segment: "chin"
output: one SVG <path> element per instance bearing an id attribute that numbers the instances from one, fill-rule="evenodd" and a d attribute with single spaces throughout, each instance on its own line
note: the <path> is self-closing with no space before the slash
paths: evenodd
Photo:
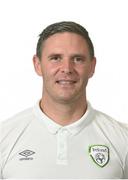
<path id="1" fill-rule="evenodd" d="M 76 98 L 76 96 L 74 97 L 75 96 L 71 97 L 73 96 L 68 97 L 70 96 L 64 96 L 62 97 L 63 96 L 57 98 L 57 100 L 58 102 L 66 104 L 69 103 L 74 102 Z"/>

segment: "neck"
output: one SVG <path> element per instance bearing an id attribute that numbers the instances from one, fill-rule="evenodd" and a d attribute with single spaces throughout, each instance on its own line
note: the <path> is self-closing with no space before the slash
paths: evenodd
<path id="1" fill-rule="evenodd" d="M 80 99 L 75 102 L 69 103 L 70 102 L 64 103 L 56 102 L 51 100 L 51 99 L 44 97 L 43 96 L 40 102 L 40 106 L 43 112 L 50 118 L 58 124 L 62 125 L 63 126 L 70 124 L 76 121 L 81 118 L 86 111 L 87 107 L 86 97 Z"/>

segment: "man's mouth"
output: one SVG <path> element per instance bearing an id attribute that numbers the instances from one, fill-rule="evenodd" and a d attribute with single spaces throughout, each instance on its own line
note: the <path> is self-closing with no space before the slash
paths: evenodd
<path id="1" fill-rule="evenodd" d="M 56 83 L 62 85 L 68 85 L 75 84 L 77 82 L 73 80 L 57 80 Z"/>

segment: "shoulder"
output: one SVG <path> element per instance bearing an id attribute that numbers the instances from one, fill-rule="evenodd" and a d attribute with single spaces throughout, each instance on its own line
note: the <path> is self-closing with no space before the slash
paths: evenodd
<path id="1" fill-rule="evenodd" d="M 97 120 L 98 120 L 103 124 L 108 125 L 106 126 L 110 126 L 114 128 L 115 127 L 116 128 L 118 128 L 121 129 L 119 128 L 123 129 L 121 128 L 126 129 L 127 132 L 128 128 L 128 124 L 121 122 L 117 120 L 109 115 L 97 110 L 95 110 L 95 115 Z"/>
<path id="2" fill-rule="evenodd" d="M 3 138 L 9 134 L 13 133 L 11 132 L 15 132 L 15 133 L 24 128 L 32 121 L 34 115 L 33 110 L 33 108 L 30 108 L 26 109 L 14 115 L 6 120 L 2 121 L 1 124 L 1 134 Z"/>
<path id="3" fill-rule="evenodd" d="M 2 126 L 6 126 L 11 127 L 19 124 L 20 123 L 24 123 L 22 122 L 26 121 L 26 119 L 30 118 L 33 114 L 33 108 L 29 108 L 27 109 L 26 109 L 18 113 L 7 119 L 2 122 Z"/>
<path id="4" fill-rule="evenodd" d="M 128 143 L 128 125 L 115 119 L 112 117 L 102 112 L 95 110 L 95 116 L 96 120 L 95 122 L 100 129 L 104 132 L 104 134 L 108 135 L 109 138 L 113 140 L 119 141 L 123 143 L 124 141 L 124 145 L 126 143 Z"/>

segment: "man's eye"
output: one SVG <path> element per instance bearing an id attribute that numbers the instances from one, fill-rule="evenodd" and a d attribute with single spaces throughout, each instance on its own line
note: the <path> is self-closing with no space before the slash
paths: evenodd
<path id="1" fill-rule="evenodd" d="M 50 60 L 56 61 L 60 61 L 61 58 L 58 56 L 52 56 L 54 57 L 50 57 Z"/>
<path id="2" fill-rule="evenodd" d="M 74 60 L 75 63 L 83 63 L 84 61 L 85 60 L 81 57 L 75 57 Z"/>

